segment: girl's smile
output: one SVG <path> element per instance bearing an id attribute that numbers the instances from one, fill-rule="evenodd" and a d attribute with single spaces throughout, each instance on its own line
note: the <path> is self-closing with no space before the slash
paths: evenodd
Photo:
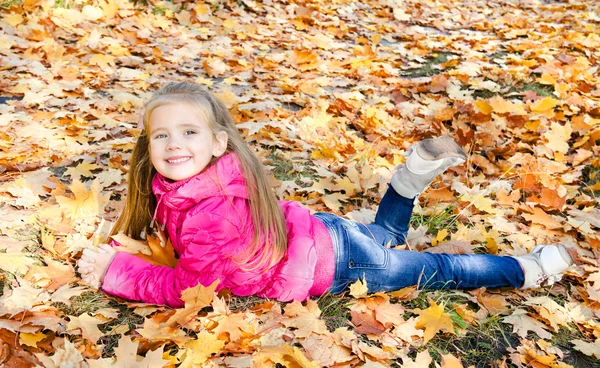
<path id="1" fill-rule="evenodd" d="M 227 136 L 226 132 L 220 132 L 215 135 L 209 125 L 205 120 L 204 115 L 185 103 L 171 103 L 156 108 L 152 111 L 149 121 L 150 158 L 153 165 L 160 174 L 169 179 L 176 181 L 187 179 L 203 171 L 211 161 L 213 157 L 219 157 L 225 152 L 227 145 Z"/>
<path id="2" fill-rule="evenodd" d="M 187 161 L 191 159 L 191 157 L 187 156 L 185 157 L 171 158 L 167 158 L 166 161 L 170 164 L 179 164 Z"/>

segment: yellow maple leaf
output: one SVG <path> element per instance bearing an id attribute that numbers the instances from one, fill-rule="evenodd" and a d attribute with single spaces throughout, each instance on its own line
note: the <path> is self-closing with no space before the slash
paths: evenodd
<path id="1" fill-rule="evenodd" d="M 432 246 L 435 246 L 440 243 L 444 241 L 448 234 L 448 230 L 446 229 L 441 229 L 443 230 L 439 231 L 435 239 L 432 240 Z"/>
<path id="2" fill-rule="evenodd" d="M 14 27 L 15 27 L 20 24 L 24 21 L 24 19 L 21 14 L 15 13 L 11 13 L 8 15 L 3 17 L 3 21 L 8 24 Z"/>
<path id="3" fill-rule="evenodd" d="M 555 154 L 558 153 L 566 154 L 569 150 L 569 146 L 568 142 L 570 139 L 573 131 L 572 127 L 570 123 L 566 123 L 564 126 L 556 122 L 552 122 L 550 128 L 543 136 L 549 142 L 543 145 L 552 150 Z"/>
<path id="4" fill-rule="evenodd" d="M 551 97 L 545 97 L 545 98 L 538 100 L 530 106 L 531 111 L 533 112 L 540 113 L 544 113 L 551 110 L 558 104 L 557 100 Z"/>
<path id="5" fill-rule="evenodd" d="M 483 100 L 478 100 L 474 102 L 475 106 L 479 109 L 479 111 L 485 115 L 490 115 L 494 110 L 490 104 Z"/>
<path id="6" fill-rule="evenodd" d="M 449 314 L 444 311 L 444 304 L 438 305 L 433 300 L 429 299 L 430 307 L 424 310 L 417 309 L 416 311 L 419 315 L 415 328 L 425 329 L 424 336 L 424 342 L 426 343 L 434 337 L 439 331 L 444 330 L 453 334 L 455 334 L 452 321 Z"/>
<path id="7" fill-rule="evenodd" d="M 2 253 L 0 257 L 0 269 L 9 272 L 13 274 L 23 274 L 37 261 L 20 252 L 8 252 L 6 253 Z"/>
<path id="8" fill-rule="evenodd" d="M 253 355 L 253 365 L 257 367 L 269 367 L 278 364 L 288 367 L 315 368 L 321 367 L 317 361 L 310 361 L 298 347 L 291 347 L 287 345 L 282 346 L 275 346 L 265 347 Z"/>
<path id="9" fill-rule="evenodd" d="M 209 357 L 221 351 L 225 344 L 225 341 L 220 340 L 213 334 L 207 331 L 203 331 L 198 334 L 196 339 L 185 344 L 185 350 L 182 356 L 182 362 L 179 368 L 189 368 L 199 366 L 208 360 Z"/>
<path id="10" fill-rule="evenodd" d="M 499 96 L 495 96 L 490 98 L 488 102 L 491 107 L 492 107 L 493 111 L 499 114 L 509 113 L 511 115 L 525 115 L 527 114 L 524 108 L 524 105 L 519 103 L 514 103 Z"/>
<path id="11" fill-rule="evenodd" d="M 231 108 L 237 104 L 239 103 L 239 99 L 237 95 L 225 88 L 223 88 L 221 92 L 222 93 L 216 93 L 215 96 L 216 96 L 227 106 L 225 107 Z"/>
<path id="12" fill-rule="evenodd" d="M 33 347 L 37 347 L 37 343 L 43 340 L 47 335 L 41 332 L 33 333 L 25 333 L 21 332 L 19 335 L 19 344 Z"/>
<path id="13" fill-rule="evenodd" d="M 462 364 L 460 359 L 455 357 L 452 354 L 448 353 L 450 354 L 442 355 L 441 368 L 463 368 L 463 364 Z"/>
<path id="14" fill-rule="evenodd" d="M 185 303 L 184 308 L 179 309 L 165 322 L 169 327 L 178 324 L 183 326 L 193 319 L 201 309 L 210 305 L 214 297 L 215 291 L 219 283 L 219 280 L 215 280 L 210 286 L 206 287 L 201 284 L 199 284 L 194 287 L 188 288 L 183 291 L 181 298 Z"/>
<path id="15" fill-rule="evenodd" d="M 87 20 L 94 21 L 98 20 L 104 17 L 104 13 L 102 8 L 90 5 L 85 5 L 82 10 L 82 14 Z"/>
<path id="16" fill-rule="evenodd" d="M 76 198 L 71 198 L 63 196 L 57 196 L 56 200 L 61 208 L 66 211 L 67 216 L 73 219 L 80 219 L 84 220 L 92 217 L 96 217 L 103 213 L 105 207 L 109 200 L 109 195 L 102 195 L 98 179 L 94 180 L 91 185 L 89 191 L 88 190 L 85 184 L 79 181 L 75 181 L 69 187 L 69 188 Z"/>
<path id="17" fill-rule="evenodd" d="M 350 291 L 350 295 L 356 298 L 358 298 L 363 297 L 367 295 L 368 291 L 366 280 L 363 282 L 362 280 L 358 280 L 355 282 L 349 287 Z"/>
<path id="18" fill-rule="evenodd" d="M 114 56 L 105 54 L 94 54 L 89 61 L 90 66 L 91 65 L 96 65 L 102 68 L 109 68 L 109 66 L 114 66 L 116 65 L 115 58 Z"/>
<path id="19" fill-rule="evenodd" d="M 550 85 L 554 86 L 557 83 L 555 78 L 551 75 L 547 73 L 543 73 L 541 77 L 537 79 L 538 82 L 542 84 Z"/>

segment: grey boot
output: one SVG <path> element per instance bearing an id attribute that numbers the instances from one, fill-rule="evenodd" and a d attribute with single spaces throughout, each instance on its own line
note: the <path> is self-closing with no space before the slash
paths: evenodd
<path id="1" fill-rule="evenodd" d="M 447 168 L 458 165 L 466 161 L 467 155 L 454 140 L 447 136 L 443 136 L 438 138 L 426 139 L 413 145 L 409 149 L 404 155 L 408 157 L 404 166 L 400 167 L 398 171 L 394 174 L 391 180 L 391 184 L 398 194 L 406 198 L 412 198 L 416 197 L 428 187 L 436 176 L 444 172 Z"/>
<path id="2" fill-rule="evenodd" d="M 525 279 L 521 289 L 537 288 L 541 286 L 545 281 L 547 285 L 551 285 L 555 282 L 560 280 L 564 271 L 573 264 L 573 260 L 566 248 L 561 244 L 556 246 L 546 245 L 538 245 L 528 255 L 514 257 L 519 263 L 524 273 Z"/>

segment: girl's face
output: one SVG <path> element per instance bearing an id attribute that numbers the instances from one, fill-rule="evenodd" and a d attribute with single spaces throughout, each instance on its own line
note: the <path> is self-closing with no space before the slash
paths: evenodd
<path id="1" fill-rule="evenodd" d="M 227 148 L 227 133 L 222 131 L 215 135 L 204 118 L 195 113 L 193 108 L 183 103 L 173 103 L 158 107 L 153 110 L 149 119 L 149 125 L 150 159 L 155 169 L 166 178 L 176 181 L 187 179 L 199 173 L 206 168 L 212 158 L 221 156 Z"/>

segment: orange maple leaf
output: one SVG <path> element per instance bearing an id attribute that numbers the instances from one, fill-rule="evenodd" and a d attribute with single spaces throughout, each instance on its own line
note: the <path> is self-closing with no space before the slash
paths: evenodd
<path id="1" fill-rule="evenodd" d="M 146 242 L 133 239 L 123 234 L 118 234 L 111 237 L 121 245 L 114 250 L 127 252 L 145 260 L 155 265 L 159 265 L 168 266 L 173 268 L 177 265 L 178 261 L 175 257 L 175 252 L 172 244 L 159 229 L 155 236 L 148 236 Z"/>

